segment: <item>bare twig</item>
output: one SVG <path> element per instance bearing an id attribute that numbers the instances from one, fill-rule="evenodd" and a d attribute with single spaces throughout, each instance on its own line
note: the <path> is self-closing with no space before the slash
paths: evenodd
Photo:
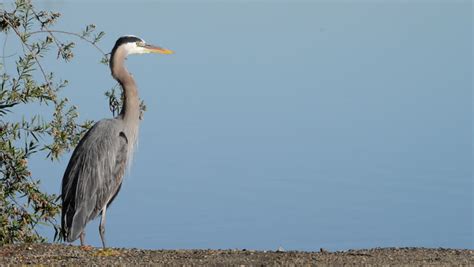
<path id="1" fill-rule="evenodd" d="M 8 38 L 8 34 L 5 34 L 5 39 L 3 44 L 2 55 L 3 68 L 4 68 L 6 73 L 8 73 L 6 68 L 5 57 L 6 59 L 5 54 L 6 45 Z"/>

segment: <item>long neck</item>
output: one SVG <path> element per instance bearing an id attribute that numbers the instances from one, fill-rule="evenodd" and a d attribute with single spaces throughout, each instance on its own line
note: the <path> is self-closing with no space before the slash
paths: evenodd
<path id="1" fill-rule="evenodd" d="M 132 76 L 127 70 L 124 65 L 125 58 L 126 56 L 125 51 L 119 48 L 113 54 L 111 58 L 110 65 L 112 75 L 120 84 L 123 90 L 124 96 L 124 100 L 122 109 L 120 114 L 125 121 L 132 122 L 138 122 L 139 120 L 140 107 L 139 106 L 139 100 L 137 87 L 135 81 Z"/>

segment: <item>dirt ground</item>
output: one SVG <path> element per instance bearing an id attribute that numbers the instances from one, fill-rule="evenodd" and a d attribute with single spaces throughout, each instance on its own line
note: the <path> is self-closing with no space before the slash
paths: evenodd
<path id="1" fill-rule="evenodd" d="M 196 265 L 217 266 L 227 265 L 240 266 L 323 266 L 327 265 L 336 266 L 350 265 L 361 266 L 403 265 L 408 266 L 474 266 L 474 250 L 447 249 L 443 248 L 432 249 L 424 248 L 382 248 L 328 252 L 324 250 L 316 252 L 280 251 L 225 250 L 152 250 L 113 248 L 104 250 L 97 248 L 83 248 L 76 246 L 57 244 L 20 244 L 0 247 L 0 265 L 21 264 L 70 265 L 117 265 L 141 265 L 160 264 L 184 266 Z"/>

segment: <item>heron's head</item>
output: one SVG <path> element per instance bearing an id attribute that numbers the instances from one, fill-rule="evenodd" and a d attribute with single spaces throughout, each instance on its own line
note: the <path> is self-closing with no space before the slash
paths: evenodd
<path id="1" fill-rule="evenodd" d="M 126 35 L 128 36 L 123 36 L 118 39 L 115 44 L 114 48 L 112 49 L 111 56 L 112 57 L 118 52 L 122 53 L 125 57 L 132 54 L 144 54 L 149 53 L 168 54 L 172 54 L 173 51 L 154 45 L 148 44 L 142 39 L 132 35 Z"/>

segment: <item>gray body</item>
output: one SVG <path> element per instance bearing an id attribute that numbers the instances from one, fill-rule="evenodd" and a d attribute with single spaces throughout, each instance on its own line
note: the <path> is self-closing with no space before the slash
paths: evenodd
<path id="1" fill-rule="evenodd" d="M 121 118 L 105 119 L 98 122 L 92 127 L 84 137 L 76 148 L 64 175 L 62 187 L 63 208 L 62 213 L 62 221 L 63 229 L 67 230 L 66 240 L 70 242 L 74 241 L 82 234 L 87 223 L 97 217 L 101 211 L 110 205 L 119 191 L 121 186 L 128 160 L 128 151 L 133 148 L 129 146 L 129 141 L 126 132 L 126 126 Z M 100 230 L 102 235 L 104 230 L 103 222 Z"/>
<path id="2" fill-rule="evenodd" d="M 120 114 L 116 118 L 100 120 L 91 128 L 81 140 L 72 155 L 62 180 L 62 216 L 61 221 L 63 238 L 70 243 L 80 237 L 82 246 L 84 243 L 84 230 L 87 223 L 100 215 L 102 216 L 99 228 L 103 246 L 105 249 L 105 224 L 106 210 L 117 195 L 121 187 L 124 174 L 127 166 L 131 159 L 137 140 L 140 116 L 138 92 L 134 79 L 128 72 L 123 64 L 127 55 L 137 53 L 172 53 L 172 51 L 149 45 L 145 45 L 144 41 L 136 37 L 126 36 L 118 39 L 111 55 L 110 65 L 112 76 L 121 84 L 124 94 L 124 104 Z"/>

